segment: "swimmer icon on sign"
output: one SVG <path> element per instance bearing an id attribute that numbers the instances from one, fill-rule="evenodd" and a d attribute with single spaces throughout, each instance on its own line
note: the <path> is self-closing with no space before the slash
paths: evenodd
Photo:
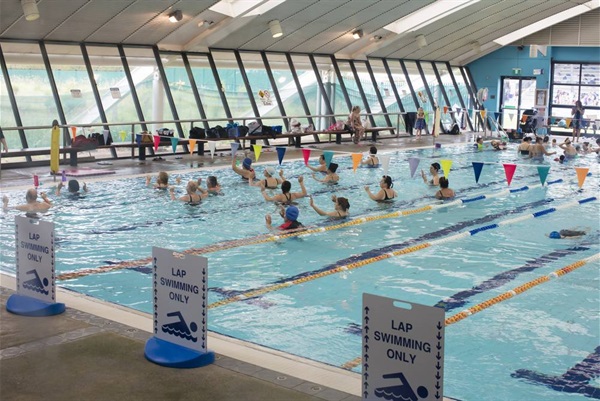
<path id="1" fill-rule="evenodd" d="M 384 379 L 398 378 L 403 384 L 376 388 L 374 392 L 376 397 L 394 401 L 418 401 L 419 398 L 423 399 L 428 397 L 429 393 L 427 389 L 423 386 L 418 386 L 416 394 L 401 371 L 397 373 L 387 374 L 383 375 Z"/>
<path id="2" fill-rule="evenodd" d="M 49 291 L 45 289 L 48 286 L 49 282 L 47 278 L 41 280 L 36 270 L 34 269 L 26 272 L 26 274 L 33 274 L 35 277 L 22 283 L 23 288 L 40 293 L 45 295 L 49 295 Z"/>
<path id="3" fill-rule="evenodd" d="M 168 317 L 176 316 L 180 319 L 175 322 L 162 325 L 161 329 L 165 333 L 183 338 L 189 340 L 193 342 L 197 342 L 198 338 L 193 336 L 192 333 L 197 331 L 197 324 L 193 322 L 188 326 L 183 317 L 181 313 L 177 311 L 178 312 L 172 312 L 167 314 Z"/>

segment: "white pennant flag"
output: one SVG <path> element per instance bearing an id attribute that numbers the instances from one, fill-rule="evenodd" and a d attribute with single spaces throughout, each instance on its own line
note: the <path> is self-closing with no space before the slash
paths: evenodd
<path id="1" fill-rule="evenodd" d="M 209 141 L 208 143 L 210 152 L 211 154 L 211 158 L 214 158 L 214 154 L 216 149 L 216 142 L 214 141 Z"/>
<path id="2" fill-rule="evenodd" d="M 384 175 L 388 175 L 389 166 L 390 160 L 390 156 L 388 155 L 381 155 L 379 158 L 382 166 Z"/>

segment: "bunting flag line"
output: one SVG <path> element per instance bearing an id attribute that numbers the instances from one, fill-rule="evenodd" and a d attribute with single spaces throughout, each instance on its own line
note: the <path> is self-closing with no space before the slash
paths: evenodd
<path id="1" fill-rule="evenodd" d="M 231 152 L 232 158 L 236 158 L 235 157 L 240 145 L 238 142 L 232 142 L 230 143 L 231 147 Z"/>
<path id="2" fill-rule="evenodd" d="M 442 169 L 444 173 L 444 177 L 447 179 L 452 165 L 452 161 L 450 160 L 444 159 L 446 160 L 440 160 L 440 162 Z"/>
<path id="3" fill-rule="evenodd" d="M 411 178 L 414 178 L 415 174 L 415 173 L 420 162 L 420 159 L 415 157 L 412 157 L 408 159 L 410 170 L 410 174 Z"/>
<path id="4" fill-rule="evenodd" d="M 308 161 L 310 157 L 311 151 L 311 149 L 303 148 L 302 151 L 304 162 L 307 167 L 308 165 Z"/>
<path id="5" fill-rule="evenodd" d="M 179 138 L 175 137 L 171 137 L 173 138 L 170 138 L 171 142 L 171 146 L 172 146 L 173 153 L 176 153 L 176 149 L 179 141 Z M 193 155 L 193 150 L 192 153 Z"/>
<path id="6" fill-rule="evenodd" d="M 136 142 L 139 147 L 141 144 L 142 134 L 136 134 Z"/>
<path id="7" fill-rule="evenodd" d="M 278 155 L 279 165 L 281 166 L 287 149 L 286 147 L 276 147 L 277 155 Z"/>
<path id="8" fill-rule="evenodd" d="M 260 157 L 262 149 L 262 145 L 253 144 L 252 146 L 254 151 L 255 159 L 255 161 L 258 161 Z"/>
<path id="9" fill-rule="evenodd" d="M 209 149 L 211 154 L 211 158 L 214 158 L 214 156 L 216 149 L 216 142 L 212 141 L 210 141 L 209 143 L 208 141 Z M 191 141 L 190 139 L 190 145 L 191 143 L 192 139 Z"/>
<path id="10" fill-rule="evenodd" d="M 122 142 L 125 141 L 127 135 L 126 131 L 120 131 L 119 134 L 120 138 Z"/>
<path id="11" fill-rule="evenodd" d="M 156 151 L 158 149 L 160 142 L 160 136 L 156 135 L 153 136 L 154 150 Z"/>
<path id="12" fill-rule="evenodd" d="M 540 179 L 542 186 L 543 186 L 546 180 L 548 173 L 550 169 L 550 166 L 538 166 L 537 168 Z"/>
<path id="13" fill-rule="evenodd" d="M 189 139 L 189 150 L 191 155 L 193 155 L 194 152 L 196 147 L 196 143 L 197 143 L 196 139 Z"/>
<path id="14" fill-rule="evenodd" d="M 516 170 L 517 165 L 513 164 L 503 164 L 508 185 L 509 186 L 510 186 L 512 179 Z"/>
<path id="15" fill-rule="evenodd" d="M 494 112 L 494 120 L 497 121 L 498 121 L 499 118 L 501 114 L 498 112 Z"/>
<path id="16" fill-rule="evenodd" d="M 473 168 L 474 170 L 476 183 L 478 183 L 481 173 L 484 163 L 482 162 L 472 162 Z"/>
<path id="17" fill-rule="evenodd" d="M 576 167 L 575 169 L 577 174 L 579 188 L 583 188 L 582 187 L 585 181 L 589 168 L 580 167 Z"/>
<path id="18" fill-rule="evenodd" d="M 353 167 L 353 171 L 356 172 L 357 168 L 360 164 L 362 159 L 362 154 L 360 153 L 353 153 L 352 156 Z"/>
<path id="19" fill-rule="evenodd" d="M 323 154 L 325 161 L 327 169 L 328 167 L 329 169 L 329 164 L 331 163 L 333 156 L 334 153 L 331 151 L 324 151 Z"/>
<path id="20" fill-rule="evenodd" d="M 390 155 L 381 155 L 379 158 L 383 169 L 383 173 L 384 175 L 388 175 L 390 159 Z"/>

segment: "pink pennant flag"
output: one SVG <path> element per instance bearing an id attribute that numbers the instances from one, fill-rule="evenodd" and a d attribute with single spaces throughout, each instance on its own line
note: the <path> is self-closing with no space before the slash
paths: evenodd
<path id="1" fill-rule="evenodd" d="M 190 154 L 193 154 L 195 150 L 197 141 L 195 140 L 197 139 L 189 139 L 189 148 Z"/>
<path id="2" fill-rule="evenodd" d="M 359 166 L 362 159 L 362 154 L 360 153 L 353 153 L 352 156 L 353 167 L 353 171 L 356 172 L 357 167 Z"/>
<path id="3" fill-rule="evenodd" d="M 255 160 L 258 161 L 260 157 L 262 149 L 262 145 L 253 144 L 253 148 L 255 156 Z"/>
<path id="4" fill-rule="evenodd" d="M 310 157 L 311 151 L 311 149 L 302 148 L 302 152 L 305 165 L 308 165 L 308 161 Z"/>
<path id="5" fill-rule="evenodd" d="M 235 158 L 236 153 L 239 148 L 240 144 L 236 142 L 231 142 L 231 150 L 232 158 Z"/>
<path id="6" fill-rule="evenodd" d="M 476 183 L 478 183 L 481 173 L 484 163 L 480 162 L 472 162 L 473 167 L 475 175 Z"/>
<path id="7" fill-rule="evenodd" d="M 539 177 L 542 185 L 543 186 L 546 180 L 548 173 L 550 169 L 550 166 L 538 166 L 537 168 Z"/>
<path id="8" fill-rule="evenodd" d="M 156 151 L 158 149 L 160 142 L 160 136 L 156 135 L 153 136 L 154 150 Z"/>
<path id="9" fill-rule="evenodd" d="M 411 178 L 414 178 L 415 173 L 420 162 L 420 159 L 415 157 L 412 157 L 408 159 L 410 170 L 410 174 Z"/>
<path id="10" fill-rule="evenodd" d="M 440 160 L 440 162 L 442 169 L 444 173 L 444 177 L 447 179 L 452 165 L 452 161 L 450 160 Z"/>
<path id="11" fill-rule="evenodd" d="M 171 142 L 173 153 L 176 153 L 176 149 L 178 144 L 179 138 L 175 137 L 169 139 L 171 139 Z"/>
<path id="12" fill-rule="evenodd" d="M 578 185 L 581 189 L 585 181 L 587 175 L 589 171 L 589 168 L 577 167 L 575 169 L 577 174 L 578 180 Z"/>
<path id="13" fill-rule="evenodd" d="M 512 179 L 516 170 L 517 165 L 515 164 L 503 164 L 508 185 L 509 186 L 510 186 Z"/>

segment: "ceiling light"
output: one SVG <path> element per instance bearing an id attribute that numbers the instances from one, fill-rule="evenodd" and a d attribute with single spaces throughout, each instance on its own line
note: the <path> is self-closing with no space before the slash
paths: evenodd
<path id="1" fill-rule="evenodd" d="M 175 23 L 181 21 L 183 17 L 182 11 L 180 10 L 175 10 L 175 11 L 169 14 L 169 21 L 173 23 Z"/>
<path id="2" fill-rule="evenodd" d="M 378 41 L 382 40 L 383 37 L 380 35 L 375 35 L 370 39 L 373 41 Z"/>
<path id="3" fill-rule="evenodd" d="M 28 21 L 32 21 L 37 20 L 40 16 L 36 1 L 37 0 L 21 0 L 21 4 L 25 18 Z"/>
<path id="4" fill-rule="evenodd" d="M 423 35 L 418 35 L 416 38 L 416 42 L 418 46 L 420 49 L 425 47 L 427 46 L 427 42 L 425 36 Z"/>
<path id="5" fill-rule="evenodd" d="M 357 40 L 358 39 L 360 39 L 363 35 L 363 31 L 362 29 L 358 29 L 353 32 L 352 33 L 353 38 Z"/>
<path id="6" fill-rule="evenodd" d="M 473 42 L 471 42 L 470 46 L 475 53 L 479 53 L 480 51 L 480 46 L 479 42 L 475 41 Z"/>
<path id="7" fill-rule="evenodd" d="M 281 26 L 279 21 L 277 20 L 273 20 L 269 22 L 269 27 L 273 38 L 277 38 L 282 36 L 283 34 Z"/>

